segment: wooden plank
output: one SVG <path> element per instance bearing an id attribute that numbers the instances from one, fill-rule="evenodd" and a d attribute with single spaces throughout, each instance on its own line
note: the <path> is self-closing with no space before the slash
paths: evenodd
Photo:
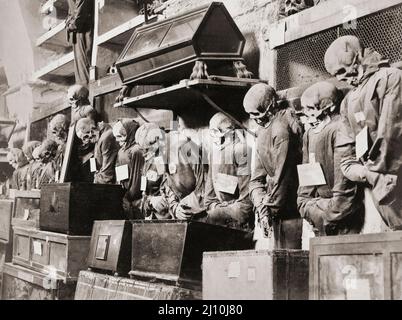
<path id="1" fill-rule="evenodd" d="M 35 108 L 32 113 L 31 119 L 31 123 L 39 121 L 49 117 L 66 109 L 70 108 L 70 106 L 65 103 L 64 99 L 60 99 L 55 102 L 55 103 L 39 107 L 40 108 Z"/>
<path id="2" fill-rule="evenodd" d="M 286 25 L 284 37 L 286 43 L 305 37 L 348 22 L 391 7 L 402 4 L 400 0 L 385 0 L 381 1 L 363 0 L 341 0 L 337 1 L 328 1 L 281 20 L 281 23 L 285 23 Z M 272 30 L 276 29 L 277 23 L 270 25 Z M 273 48 L 280 46 L 280 44 L 274 44 L 270 47 Z"/>
<path id="3" fill-rule="evenodd" d="M 70 52 L 57 60 L 50 63 L 46 66 L 39 70 L 34 73 L 33 77 L 35 80 L 39 79 L 46 80 L 47 77 L 50 76 L 68 77 L 74 74 L 74 69 L 73 65 L 74 59 L 74 53 Z"/>
<path id="4" fill-rule="evenodd" d="M 38 38 L 36 42 L 36 46 L 38 47 L 42 47 L 57 51 L 64 50 L 65 50 L 72 47 L 71 46 L 67 41 L 66 36 L 65 25 L 66 27 L 65 21 L 64 21 L 58 25 Z"/>

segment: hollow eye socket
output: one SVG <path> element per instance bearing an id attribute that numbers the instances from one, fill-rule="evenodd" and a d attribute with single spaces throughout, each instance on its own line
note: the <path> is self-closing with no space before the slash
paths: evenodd
<path id="1" fill-rule="evenodd" d="M 346 69 L 344 68 L 342 68 L 338 70 L 335 75 L 336 76 L 342 75 L 346 73 Z"/>

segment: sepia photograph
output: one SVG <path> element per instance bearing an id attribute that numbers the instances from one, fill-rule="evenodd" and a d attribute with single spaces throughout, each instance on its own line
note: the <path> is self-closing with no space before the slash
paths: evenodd
<path id="1" fill-rule="evenodd" d="M 148 312 L 156 318 L 184 318 L 245 317 L 251 308 L 246 301 L 301 300 L 402 300 L 402 0 L 0 0 L 0 305 L 10 300 L 157 301 Z"/>

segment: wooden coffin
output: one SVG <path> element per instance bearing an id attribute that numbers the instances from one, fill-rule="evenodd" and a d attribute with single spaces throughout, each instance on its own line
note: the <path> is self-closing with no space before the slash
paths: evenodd
<path id="1" fill-rule="evenodd" d="M 108 275 L 96 273 L 89 271 L 81 271 L 79 275 L 75 296 L 75 300 L 201 300 L 201 292 L 199 291 L 169 285 L 161 283 L 147 282 L 134 279 L 115 277 Z"/>
<path id="2" fill-rule="evenodd" d="M 41 195 L 39 190 L 24 191 L 20 191 L 16 190 L 13 195 L 14 201 L 14 207 L 12 221 L 12 226 L 26 227 L 30 228 L 39 229 L 40 203 L 40 199 Z"/>
<path id="3" fill-rule="evenodd" d="M 119 185 L 111 185 L 80 183 L 61 183 L 44 185 L 41 190 L 41 200 L 40 207 L 41 211 L 40 220 L 40 229 L 42 230 L 58 232 L 73 235 L 91 235 L 94 220 L 115 220 L 123 219 L 122 201 L 123 195 L 123 188 Z"/>
<path id="4" fill-rule="evenodd" d="M 402 300 L 402 232 L 393 232 L 358 235 L 350 235 L 314 238 L 310 240 L 310 299 L 319 300 L 388 300 L 393 299 Z"/>
<path id="5" fill-rule="evenodd" d="M 130 275 L 133 277 L 153 278 L 169 282 L 180 286 L 199 289 L 201 285 L 202 272 L 201 268 L 203 252 L 211 251 L 243 250 L 252 248 L 252 240 L 246 237 L 249 235 L 243 231 L 205 223 L 198 222 L 173 220 L 157 221 L 143 221 L 137 220 L 133 221 L 132 248 L 132 261 Z"/>
<path id="6" fill-rule="evenodd" d="M 116 62 L 117 69 L 124 84 L 135 82 L 137 84 L 174 84 L 183 79 L 189 79 L 196 61 L 207 61 L 208 74 L 233 75 L 233 61 L 243 61 L 242 56 L 245 43 L 245 39 L 223 4 L 219 2 L 214 2 L 209 5 L 194 10 L 181 15 L 153 23 L 137 28 Z M 198 70 L 201 74 L 203 70 Z"/>
<path id="7" fill-rule="evenodd" d="M 203 276 L 203 286 L 202 291 L 204 300 L 308 300 L 309 288 L 308 276 L 309 272 L 308 251 L 298 250 L 276 250 L 272 251 L 264 250 L 250 250 L 245 251 L 207 252 L 203 254 L 203 266 L 202 270 Z"/>
<path id="8" fill-rule="evenodd" d="M 74 236 L 30 229 L 14 227 L 13 263 L 17 264 L 42 273 L 56 275 L 67 281 L 76 281 L 80 270 L 86 269 L 86 260 L 89 250 L 90 240 L 90 236 Z"/>
<path id="9" fill-rule="evenodd" d="M 130 221 L 118 220 L 112 221 L 95 221 L 92 234 L 88 259 L 88 267 L 96 269 L 114 272 L 117 275 L 127 275 L 130 270 L 131 266 L 132 227 Z"/>
<path id="10" fill-rule="evenodd" d="M 11 200 L 0 200 L 0 242 L 7 243 L 11 240 L 11 221 L 13 206 L 13 201 Z"/>
<path id="11" fill-rule="evenodd" d="M 73 300 L 76 287 L 76 282 L 65 283 L 60 279 L 51 277 L 23 267 L 9 263 L 7 263 L 4 268 L 3 276 L 2 297 L 3 300 Z"/>

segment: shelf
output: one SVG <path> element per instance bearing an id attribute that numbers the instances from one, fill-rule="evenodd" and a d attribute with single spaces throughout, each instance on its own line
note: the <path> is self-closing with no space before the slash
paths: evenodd
<path id="1" fill-rule="evenodd" d="M 43 12 L 47 10 L 49 10 L 50 11 L 53 7 L 56 11 L 55 14 L 58 18 L 63 19 L 67 17 L 69 8 L 67 0 L 49 0 L 47 1 L 41 5 L 41 11 Z"/>
<path id="2" fill-rule="evenodd" d="M 73 47 L 68 43 L 66 38 L 65 21 L 64 21 L 58 25 L 38 38 L 36 42 L 36 47 L 41 47 L 49 49 L 53 51 L 65 51 Z"/>
<path id="3" fill-rule="evenodd" d="M 211 105 L 201 96 L 204 92 L 211 100 L 221 108 L 227 111 L 233 111 L 240 114 L 244 114 L 243 105 L 243 100 L 246 93 L 252 85 L 262 82 L 257 79 L 242 79 L 232 78 L 234 81 L 218 81 L 206 79 L 186 80 L 182 80 L 179 84 L 134 97 L 127 98 L 121 103 L 114 104 L 115 108 L 122 107 L 164 109 L 171 110 L 179 113 L 191 108 L 206 108 L 210 111 Z"/>
<path id="4" fill-rule="evenodd" d="M 94 45 L 107 45 L 108 43 L 116 45 L 120 45 L 124 46 L 130 38 L 135 28 L 143 24 L 145 20 L 144 15 L 139 15 L 128 21 L 109 31 L 100 36 L 95 37 Z"/>
<path id="5" fill-rule="evenodd" d="M 39 79 L 46 81 L 51 82 L 66 84 L 70 84 L 74 82 L 74 54 L 75 53 L 71 52 L 52 62 L 46 66 L 39 70 L 35 72 L 33 76 L 34 80 Z"/>

